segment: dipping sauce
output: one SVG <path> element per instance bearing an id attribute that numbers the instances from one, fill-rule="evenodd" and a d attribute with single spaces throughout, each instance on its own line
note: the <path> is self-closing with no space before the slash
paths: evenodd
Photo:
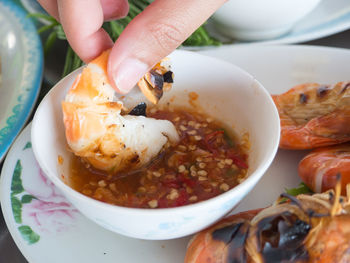
<path id="1" fill-rule="evenodd" d="M 245 179 L 247 172 L 247 155 L 248 139 L 241 143 L 219 123 L 207 116 L 195 112 L 176 110 L 172 111 L 151 109 L 146 116 L 161 119 L 167 119 L 174 124 L 181 138 L 178 144 L 160 153 L 158 157 L 147 166 L 137 171 L 126 173 L 109 174 L 95 169 L 86 164 L 78 157 L 74 157 L 71 163 L 71 174 L 67 177 L 67 182 L 71 187 L 85 195 L 104 202 L 121 206 L 141 208 L 162 208 L 182 206 L 206 200 L 229 190 Z"/>

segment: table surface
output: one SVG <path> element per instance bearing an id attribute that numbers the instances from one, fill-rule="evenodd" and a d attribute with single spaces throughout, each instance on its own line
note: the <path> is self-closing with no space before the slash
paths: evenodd
<path id="1" fill-rule="evenodd" d="M 0 263 L 10 262 L 13 263 L 25 263 L 27 262 L 17 247 L 12 238 L 7 228 L 0 209 Z M 327 46 L 331 47 L 350 48 L 350 30 L 349 30 L 336 34 L 323 38 L 303 43 L 299 43 L 305 45 Z M 46 79 L 56 80 L 58 75 L 53 73 L 57 70 L 57 65 L 62 65 L 63 61 L 58 60 L 64 58 L 64 54 L 59 56 L 56 51 L 52 56 L 47 57 L 45 63 L 45 69 L 44 74 Z M 39 97 L 38 103 L 50 88 L 51 84 L 44 80 L 42 87 Z M 3 165 L 0 162 L 0 172 Z M 58 43 L 58 45 L 62 45 L 64 43 Z"/>

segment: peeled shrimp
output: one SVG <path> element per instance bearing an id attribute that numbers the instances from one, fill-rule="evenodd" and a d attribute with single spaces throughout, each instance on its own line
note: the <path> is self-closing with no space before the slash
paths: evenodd
<path id="1" fill-rule="evenodd" d="M 299 175 L 301 178 L 310 189 L 316 192 L 320 192 L 328 190 L 334 188 L 336 184 L 336 180 L 337 174 L 341 174 L 342 193 L 345 194 L 346 191 L 345 186 L 350 183 L 350 143 L 345 143 L 347 144 L 342 144 L 333 146 L 320 148 L 316 149 L 309 154 L 300 161 L 299 166 Z"/>
<path id="2" fill-rule="evenodd" d="M 69 146 L 72 151 L 97 169 L 112 172 L 137 169 L 150 162 L 162 150 L 178 141 L 179 137 L 173 124 L 166 120 L 158 120 L 144 116 L 122 115 L 123 111 L 123 104 L 121 100 L 114 101 L 114 91 L 108 81 L 107 72 L 107 63 L 110 50 L 106 51 L 86 66 L 76 79 L 62 103 L 63 115 L 66 137 Z M 157 102 L 161 96 L 159 92 L 154 96 L 153 88 L 159 91 L 163 85 L 159 80 L 156 87 L 152 86 L 151 75 L 148 78 L 144 77 L 139 84 L 143 85 L 143 89 L 148 91 L 147 97 L 153 98 L 153 102 Z M 163 68 L 159 63 L 154 70 L 153 75 L 159 76 L 163 76 L 163 72 L 170 72 Z"/>
<path id="3" fill-rule="evenodd" d="M 299 262 L 337 263 L 350 261 L 350 209 L 349 197 L 340 197 L 340 186 L 334 191 L 330 191 L 322 194 L 291 196 L 286 195 L 289 200 L 283 203 L 279 202 L 265 209 L 248 211 L 226 218 L 194 236 L 189 243 L 184 263 L 196 263 L 211 262 L 219 263 L 238 262 L 242 263 L 249 262 L 261 263 Z"/>
<path id="4" fill-rule="evenodd" d="M 287 149 L 312 149 L 318 147 L 332 145 L 350 141 L 350 82 L 340 82 L 334 85 L 320 85 L 316 83 L 305 84 L 299 85 L 280 95 L 274 95 L 272 96 L 278 109 L 281 121 L 281 134 L 280 147 Z"/>

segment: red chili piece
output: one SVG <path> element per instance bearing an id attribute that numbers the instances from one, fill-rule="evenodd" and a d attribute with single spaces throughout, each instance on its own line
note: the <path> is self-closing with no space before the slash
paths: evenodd
<path id="1" fill-rule="evenodd" d="M 240 168 L 247 169 L 248 167 L 247 163 L 239 156 L 238 155 L 231 152 L 228 152 L 228 156 L 231 160 L 232 158 L 233 163 L 237 165 Z"/>

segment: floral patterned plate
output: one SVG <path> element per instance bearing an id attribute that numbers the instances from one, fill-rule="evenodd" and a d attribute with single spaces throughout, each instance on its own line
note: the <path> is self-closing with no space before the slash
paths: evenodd
<path id="1" fill-rule="evenodd" d="M 190 237 L 166 241 L 147 241 L 128 238 L 110 232 L 100 227 L 77 212 L 46 178 L 35 161 L 30 142 L 30 125 L 20 135 L 10 150 L 3 167 L 1 175 L 0 193 L 1 205 L 7 226 L 18 247 L 30 263 L 94 263 L 98 262 L 109 263 L 115 262 L 130 263 L 178 263 L 183 261 L 187 243 Z M 338 81 L 349 79 L 350 68 L 342 65 L 346 65 L 350 59 L 350 51 L 343 49 L 303 46 L 266 46 L 252 48 L 248 46 L 234 47 L 224 47 L 209 51 L 204 51 L 200 53 L 220 58 L 234 63 L 252 74 L 272 93 L 280 93 L 294 85 L 307 82 L 334 83 Z M 300 181 L 297 171 L 298 162 L 305 156 L 306 151 L 295 151 L 279 150 L 277 156 L 264 176 L 252 191 L 233 212 L 264 207 L 270 204 L 287 188 L 296 187 Z"/>
<path id="2" fill-rule="evenodd" d="M 3 214 L 8 228 L 16 244 L 28 261 L 35 263 L 72 263 L 80 262 L 89 263 L 101 262 L 105 263 L 114 262 L 173 263 L 183 262 L 186 247 L 189 237 L 185 238 L 166 241 L 146 241 L 124 237 L 108 231 L 100 227 L 80 214 L 64 197 L 46 177 L 41 170 L 35 159 L 31 148 L 30 133 L 30 125 L 24 129 L 11 148 L 5 161 L 1 175 L 0 197 Z"/>

